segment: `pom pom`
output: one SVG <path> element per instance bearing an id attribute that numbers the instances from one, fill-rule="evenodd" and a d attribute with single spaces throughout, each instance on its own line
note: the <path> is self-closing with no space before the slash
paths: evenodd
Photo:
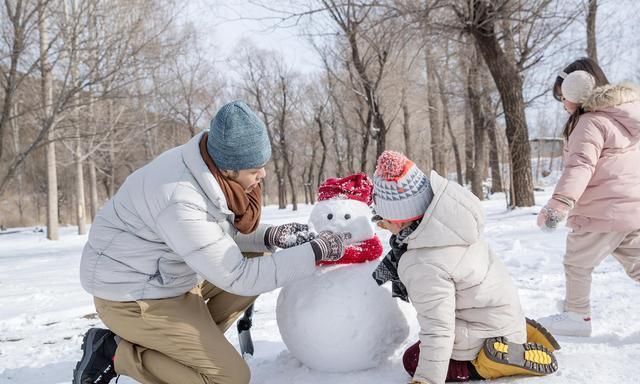
<path id="1" fill-rule="evenodd" d="M 375 174 L 377 176 L 389 180 L 393 180 L 399 178 L 404 172 L 409 161 L 402 153 L 391 151 L 385 151 L 380 156 L 377 162 Z"/>

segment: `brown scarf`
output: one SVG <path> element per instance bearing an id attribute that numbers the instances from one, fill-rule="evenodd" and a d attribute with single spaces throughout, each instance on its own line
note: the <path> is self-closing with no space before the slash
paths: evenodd
<path id="1" fill-rule="evenodd" d="M 257 228 L 261 217 L 262 197 L 261 186 L 260 184 L 255 188 L 251 192 L 247 193 L 241 184 L 229 178 L 225 177 L 217 167 L 207 151 L 207 133 L 204 133 L 199 145 L 201 155 L 208 168 L 220 186 L 225 197 L 228 207 L 235 215 L 234 225 L 239 232 L 246 234 L 254 232 Z"/>

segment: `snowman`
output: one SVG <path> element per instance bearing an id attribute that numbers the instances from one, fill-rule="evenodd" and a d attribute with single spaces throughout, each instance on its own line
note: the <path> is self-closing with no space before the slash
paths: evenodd
<path id="1" fill-rule="evenodd" d="M 310 214 L 309 225 L 314 232 L 329 231 L 340 233 L 351 233 L 353 238 L 368 240 L 348 246 L 343 257 L 335 262 L 321 262 L 315 274 L 307 278 L 296 281 L 282 288 L 276 306 L 277 322 L 283 341 L 292 355 L 305 365 L 316 370 L 331 372 L 346 372 L 372 368 L 391 355 L 408 335 L 408 325 L 397 303 L 385 288 L 378 286 L 371 275 L 384 249 L 371 223 L 372 183 L 365 174 L 356 174 L 340 179 L 329 179 L 320 186 L 318 192 L 318 202 Z"/>

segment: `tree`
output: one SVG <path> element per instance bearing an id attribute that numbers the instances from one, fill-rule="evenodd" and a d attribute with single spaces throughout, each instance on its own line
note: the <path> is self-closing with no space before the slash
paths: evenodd
<path id="1" fill-rule="evenodd" d="M 369 18 L 376 8 L 372 7 L 362 6 L 350 1 L 344 3 L 331 0 L 321 0 L 326 11 L 344 35 L 350 56 L 348 66 L 354 70 L 358 86 L 354 91 L 366 104 L 366 117 L 362 123 L 376 141 L 376 158 L 385 150 L 388 125 L 383 112 L 380 88 L 394 46 L 400 44 L 397 26 L 390 22 L 386 22 Z M 362 165 L 366 168 L 366 156 Z"/>
<path id="2" fill-rule="evenodd" d="M 40 53 L 41 81 L 41 102 L 43 107 L 42 114 L 42 131 L 46 132 L 47 141 L 46 148 L 47 192 L 47 238 L 51 240 L 58 240 L 59 236 L 58 231 L 58 189 L 57 174 L 54 130 L 52 129 L 54 117 L 52 110 L 53 96 L 52 66 L 49 62 L 48 58 L 49 50 L 49 33 L 47 20 L 48 16 L 46 4 L 40 0 L 38 10 L 38 22 Z"/>
<path id="3" fill-rule="evenodd" d="M 587 56 L 593 60 L 597 63 L 598 61 L 597 49 L 596 26 L 596 20 L 598 4 L 598 0 L 587 0 L 586 32 L 587 34 Z"/>
<path id="4" fill-rule="evenodd" d="M 530 159 L 530 150 L 523 92 L 523 83 L 515 59 L 508 56 L 501 46 L 496 32 L 495 19 L 496 10 L 490 2 L 482 0 L 472 0 L 464 17 L 469 31 L 474 38 L 478 49 L 485 61 L 500 93 L 506 124 L 506 131 L 511 159 L 511 172 L 513 180 L 513 200 L 511 205 L 521 207 L 534 205 L 533 184 Z M 475 148 L 480 147 L 476 144 Z"/>

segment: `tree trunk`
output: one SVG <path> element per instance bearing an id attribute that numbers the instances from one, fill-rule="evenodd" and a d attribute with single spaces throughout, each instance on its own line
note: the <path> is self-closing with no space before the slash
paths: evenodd
<path id="1" fill-rule="evenodd" d="M 371 136 L 371 115 L 370 112 L 367 116 L 363 134 L 362 135 L 361 154 L 360 159 L 361 157 L 360 172 L 367 173 L 368 151 L 369 144 Z"/>
<path id="2" fill-rule="evenodd" d="M 44 3 L 40 1 L 38 10 L 39 14 L 38 22 L 40 50 L 41 80 L 41 96 L 43 107 L 43 129 L 47 129 L 46 124 L 54 124 L 48 120 L 53 119 L 52 113 L 53 93 L 52 72 L 52 67 L 47 58 L 49 45 L 47 19 L 46 11 Z M 47 131 L 46 158 L 47 180 L 47 238 L 51 240 L 59 240 L 58 228 L 59 224 L 58 191 L 54 129 L 51 125 Z"/>
<path id="3" fill-rule="evenodd" d="M 18 187 L 17 193 L 18 195 L 18 200 L 17 204 L 19 215 L 20 225 L 25 226 L 26 224 L 24 220 L 24 195 L 23 178 L 23 174 L 22 170 L 18 170 L 16 176 Z M 19 107 L 17 103 L 13 107 L 13 116 L 11 119 L 11 124 L 13 136 L 13 142 L 14 152 L 17 157 L 20 152 L 20 135 L 17 117 L 19 114 Z"/>
<path id="4" fill-rule="evenodd" d="M 78 227 L 78 234 L 82 235 L 86 234 L 86 210 L 84 186 L 82 140 L 81 140 L 79 100 L 80 94 L 78 93 L 74 98 L 74 103 L 71 113 L 76 135 L 75 142 L 74 164 L 75 166 L 75 203 L 76 223 Z M 69 33 L 71 51 L 68 52 L 69 58 L 69 63 L 71 67 L 71 84 L 75 87 L 80 85 L 77 84 L 78 74 L 78 67 L 76 51 L 76 36 L 71 36 L 72 32 Z M 71 2 L 72 11 L 71 17 L 76 18 L 76 13 L 75 2 Z M 70 19 L 65 7 L 65 16 Z"/>
<path id="5" fill-rule="evenodd" d="M 596 21 L 597 11 L 598 5 L 597 0 L 588 0 L 586 23 L 587 41 L 587 56 L 593 60 L 597 63 L 598 62 L 597 47 Z"/>
<path id="6" fill-rule="evenodd" d="M 503 192 L 502 179 L 498 147 L 496 118 L 490 94 L 492 86 L 489 82 L 490 81 L 487 76 L 482 76 L 483 92 L 481 99 L 482 110 L 483 110 L 487 120 L 486 130 L 489 141 L 489 163 L 491 170 L 491 193 Z"/>
<path id="7" fill-rule="evenodd" d="M 492 184 L 491 187 L 491 193 L 496 193 L 504 191 L 502 182 L 502 178 L 500 166 L 499 151 L 497 137 L 497 127 L 493 118 L 488 125 L 487 132 L 489 140 L 489 160 L 491 171 Z"/>
<path id="8" fill-rule="evenodd" d="M 412 143 L 409 106 L 407 102 L 406 91 L 407 93 L 406 87 L 403 87 L 401 94 L 401 102 L 403 114 L 403 132 L 405 147 L 405 154 L 407 158 L 411 159 L 413 158 Z"/>
<path id="9" fill-rule="evenodd" d="M 445 82 L 443 80 L 440 75 L 436 71 L 436 75 L 439 87 L 440 95 L 443 109 L 444 123 L 450 136 L 456 167 L 457 180 L 460 185 L 464 185 L 464 181 L 463 177 L 461 160 L 460 151 L 457 140 L 452 128 L 448 105 L 448 99 L 444 87 Z"/>
<path id="10" fill-rule="evenodd" d="M 322 110 L 315 113 L 314 119 L 318 127 L 318 132 L 322 150 L 321 155 L 320 163 L 318 168 L 317 181 L 317 187 L 321 184 L 324 179 L 325 166 L 326 162 L 327 154 L 327 145 L 325 139 L 324 132 L 325 128 L 324 124 L 322 120 Z M 315 156 L 316 150 L 314 144 L 313 148 L 312 163 L 312 167 L 315 160 Z M 340 162 L 340 157 L 338 157 L 338 162 Z M 308 179 L 311 180 L 311 174 Z"/>
<path id="11" fill-rule="evenodd" d="M 533 185 L 530 160 L 531 157 L 524 103 L 523 90 L 523 83 L 513 60 L 506 56 L 498 41 L 495 31 L 495 25 L 490 4 L 483 1 L 475 0 L 474 5 L 477 24 L 472 27 L 471 31 L 476 41 L 477 46 L 483 57 L 489 69 L 500 94 L 505 116 L 507 137 L 512 165 L 513 183 L 512 187 L 514 199 L 512 205 L 518 207 L 526 207 L 535 205 L 533 190 Z"/>
<path id="12" fill-rule="evenodd" d="M 472 179 L 474 163 L 474 138 L 473 121 L 469 97 L 468 92 L 465 98 L 465 114 L 464 118 L 465 134 L 465 183 L 470 184 Z M 468 69 L 467 71 L 467 77 L 468 75 Z"/>
<path id="13" fill-rule="evenodd" d="M 441 116 L 442 108 L 439 95 L 439 88 L 437 84 L 436 68 L 430 57 L 430 53 L 428 49 L 425 55 L 427 71 L 427 96 L 431 137 L 431 148 L 433 165 L 433 169 L 439 174 L 446 178 L 446 174 L 445 154 L 443 128 Z"/>
<path id="14" fill-rule="evenodd" d="M 280 91 L 282 94 L 282 104 L 278 123 L 279 139 L 279 145 L 287 178 L 291 189 L 291 201 L 293 210 L 297 211 L 297 199 L 296 186 L 293 180 L 292 171 L 293 170 L 292 163 L 288 149 L 288 144 L 286 140 L 286 133 L 287 117 L 289 105 L 289 100 L 288 85 L 284 76 L 280 75 Z"/>
<path id="15" fill-rule="evenodd" d="M 315 160 L 317 153 L 317 148 L 314 144 L 312 147 L 312 152 L 308 170 L 308 173 L 305 185 L 308 192 L 308 197 L 309 201 L 308 204 L 315 204 L 315 186 L 313 182 L 314 180 L 314 170 Z M 303 181 L 304 183 L 304 176 Z"/>
<path id="16" fill-rule="evenodd" d="M 89 168 L 90 190 L 90 198 L 91 220 L 93 221 L 96 215 L 99 208 L 98 195 L 97 183 L 96 170 L 95 162 L 91 159 L 89 162 Z"/>
<path id="17" fill-rule="evenodd" d="M 109 200 L 115 195 L 115 175 L 116 171 L 115 156 L 115 149 L 113 136 L 109 142 L 109 161 L 110 169 L 108 177 L 108 189 L 107 191 Z"/>
<path id="18" fill-rule="evenodd" d="M 471 180 L 471 190 L 480 200 L 484 200 L 483 185 L 484 168 L 485 158 L 486 134 L 486 119 L 481 106 L 480 93 L 482 91 L 479 80 L 478 65 L 471 65 L 469 69 L 467 80 L 467 93 L 473 121 L 474 133 L 474 165 Z M 476 64 L 479 61 L 475 60 Z"/>
<path id="19" fill-rule="evenodd" d="M 350 160 L 353 161 L 353 153 L 343 153 L 338 139 L 339 137 L 337 132 L 333 135 L 332 142 L 336 155 L 336 164 L 337 172 L 339 177 L 343 177 L 345 174 L 345 157 L 348 166 Z M 347 150 L 349 150 L 350 143 L 350 139 L 347 134 L 345 129 L 345 139 L 348 140 L 347 144 Z M 318 177 L 318 181 L 316 187 L 321 183 L 320 177 Z M 334 123 L 332 126 L 336 127 Z M 320 169 L 318 172 L 320 173 Z M 324 169 L 322 172 L 324 173 Z"/>

